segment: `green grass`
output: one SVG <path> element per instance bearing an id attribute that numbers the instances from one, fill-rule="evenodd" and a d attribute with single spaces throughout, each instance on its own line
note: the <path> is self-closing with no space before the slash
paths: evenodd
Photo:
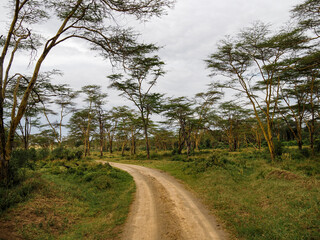
<path id="1" fill-rule="evenodd" d="M 220 220 L 231 235 L 231 239 L 251 239 L 260 240 L 281 239 L 285 240 L 320 239 L 320 183 L 319 161 L 315 159 L 294 160 L 290 159 L 272 165 L 258 154 L 254 153 L 234 153 L 220 152 L 213 155 L 197 156 L 187 162 L 184 156 L 181 161 L 154 160 L 148 161 L 121 161 L 123 162 L 139 164 L 164 170 L 187 184 L 202 200 L 208 207 Z"/>
<path id="2" fill-rule="evenodd" d="M 10 237 L 20 236 L 24 239 L 118 239 L 122 226 L 126 219 L 135 189 L 134 183 L 132 177 L 128 174 L 124 172 L 113 168 L 108 164 L 104 165 L 85 162 L 72 162 L 56 161 L 45 164 L 41 163 L 41 168 L 37 170 L 39 176 L 38 180 L 42 183 L 42 188 L 35 191 L 28 201 L 21 203 L 6 210 L 0 217 L 0 231 L 6 231 L 6 226 L 15 225 L 14 235 Z"/>

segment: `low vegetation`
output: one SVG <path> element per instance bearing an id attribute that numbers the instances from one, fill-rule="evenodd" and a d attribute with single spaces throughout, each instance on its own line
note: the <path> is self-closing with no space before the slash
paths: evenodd
<path id="1" fill-rule="evenodd" d="M 135 188 L 132 177 L 126 173 L 113 168 L 108 164 L 102 165 L 91 161 L 79 160 L 68 161 L 64 160 L 38 160 L 18 169 L 19 173 L 19 183 L 0 187 L 0 239 L 112 239 L 116 239 L 121 232 L 121 227 L 126 218 Z"/>
<path id="2" fill-rule="evenodd" d="M 129 161 L 121 160 L 121 162 L 139 164 L 164 170 L 182 181 L 197 194 L 231 234 L 231 239 L 262 239 L 266 240 L 273 239 L 320 239 L 319 229 L 320 221 L 320 163 L 318 158 L 310 158 L 303 156 L 297 149 L 289 148 L 283 150 L 282 154 L 276 163 L 271 163 L 267 152 L 261 152 L 248 149 L 238 152 L 230 153 L 224 150 L 218 150 L 197 155 L 189 158 L 185 155 L 166 157 L 168 153 L 153 155 L 158 160 L 133 160 Z"/>

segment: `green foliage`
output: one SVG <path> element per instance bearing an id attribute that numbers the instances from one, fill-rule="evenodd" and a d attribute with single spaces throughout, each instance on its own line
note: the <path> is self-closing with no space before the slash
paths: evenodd
<path id="1" fill-rule="evenodd" d="M 274 142 L 274 146 L 275 154 L 278 158 L 279 157 L 282 155 L 283 151 L 283 145 L 281 141 L 277 139 L 276 139 L 272 142 Z"/>
<path id="2" fill-rule="evenodd" d="M 19 179 L 19 184 L 15 181 L 15 185 L 9 186 L 0 186 L 0 214 L 12 206 L 13 206 L 18 203 L 23 202 L 30 198 L 31 194 L 36 190 L 41 188 L 43 186 L 39 178 L 37 175 L 32 177 L 27 178 Z"/>
<path id="3" fill-rule="evenodd" d="M 314 149 L 316 153 L 320 153 L 320 139 L 316 139 L 314 143 Z"/>
<path id="4" fill-rule="evenodd" d="M 54 148 L 51 152 L 51 157 L 50 155 L 51 160 L 58 159 L 63 159 L 65 156 L 65 152 L 63 147 L 61 145 L 60 147 Z"/>
<path id="5" fill-rule="evenodd" d="M 301 153 L 305 158 L 309 158 L 311 154 L 311 153 L 309 148 L 303 148 L 301 149 Z"/>
<path id="6" fill-rule="evenodd" d="M 18 184 L 25 179 L 25 174 L 26 168 L 33 169 L 34 169 L 34 164 L 38 157 L 37 155 L 37 151 L 33 148 L 27 150 L 23 149 L 17 149 L 12 152 L 11 158 L 9 162 L 9 172 L 8 185 L 14 185 Z"/>
<path id="7" fill-rule="evenodd" d="M 38 161 L 36 164 L 36 170 L 27 174 L 26 180 L 11 188 L 0 187 L 0 215 L 5 223 L 7 218 L 9 222 L 14 222 L 18 229 L 15 234 L 25 239 L 117 239 L 122 228 L 120 227 L 125 221 L 133 198 L 134 186 L 132 177 L 128 174 L 122 171 L 113 168 L 108 164 L 98 164 L 93 162 L 58 160 L 52 161 Z M 16 222 L 16 212 L 22 212 L 21 216 L 19 215 Z M 28 219 L 38 219 L 36 224 Z M 10 207 L 15 207 L 10 211 L 5 211 Z M 27 206 L 32 206 L 30 212 Z"/>
<path id="8" fill-rule="evenodd" d="M 171 161 L 178 161 L 187 162 L 191 161 L 191 159 L 184 155 L 174 155 L 171 157 Z"/>
<path id="9" fill-rule="evenodd" d="M 174 155 L 178 154 L 178 149 L 176 148 L 175 147 L 172 151 L 172 155 Z"/>
<path id="10" fill-rule="evenodd" d="M 38 150 L 37 151 L 37 160 L 44 160 L 48 158 L 50 154 L 50 150 L 47 148 L 42 148 Z"/>
<path id="11" fill-rule="evenodd" d="M 180 179 L 201 196 L 203 201 L 212 209 L 225 225 L 235 239 L 253 239 L 257 240 L 282 239 L 319 239 L 320 235 L 318 230 L 319 222 L 319 194 L 320 164 L 317 158 L 305 158 L 297 148 L 284 149 L 283 155 L 290 156 L 279 162 L 270 163 L 266 158 L 263 151 L 248 151 L 230 153 L 217 151 L 210 156 L 204 155 L 190 162 L 174 161 L 165 161 L 143 162 L 144 165 L 161 169 Z M 298 160 L 291 156 L 299 153 L 303 159 Z"/>
<path id="12" fill-rule="evenodd" d="M 68 162 L 67 165 L 64 161 L 60 162 L 59 161 L 55 164 L 58 166 L 54 166 L 50 169 L 50 173 L 56 175 L 60 175 L 65 178 L 71 178 L 80 183 L 85 183 L 100 190 L 111 188 L 114 181 L 113 179 L 119 178 L 117 174 L 118 174 L 118 170 L 114 169 L 108 164 L 103 165 L 101 164 L 90 165 L 86 163 L 76 162 Z"/>
<path id="13" fill-rule="evenodd" d="M 60 146 L 52 150 L 51 154 L 50 155 L 50 159 L 53 160 L 60 159 L 65 159 L 71 161 L 69 160 L 81 159 L 83 155 L 83 151 L 81 148 L 77 148 L 71 149 Z"/>

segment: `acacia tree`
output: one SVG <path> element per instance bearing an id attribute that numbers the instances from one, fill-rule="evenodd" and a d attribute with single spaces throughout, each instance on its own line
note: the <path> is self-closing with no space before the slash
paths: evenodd
<path id="1" fill-rule="evenodd" d="M 139 56 L 133 57 L 128 67 L 128 77 L 124 79 L 122 74 L 116 74 L 108 76 L 111 81 L 110 87 L 122 92 L 120 95 L 124 97 L 133 103 L 137 108 L 139 110 L 143 126 L 146 145 L 147 157 L 149 160 L 150 156 L 150 146 L 149 139 L 148 130 L 150 123 L 150 115 L 153 113 L 159 113 L 161 109 L 160 106 L 161 100 L 163 95 L 158 93 L 151 93 L 152 88 L 156 83 L 160 76 L 164 75 L 163 67 L 164 63 L 160 60 L 158 56 L 148 57 L 140 55 Z M 157 48 L 153 48 L 150 50 L 154 50 Z"/>
<path id="2" fill-rule="evenodd" d="M 164 105 L 164 110 L 165 110 L 164 114 L 168 120 L 168 124 L 175 124 L 178 128 L 178 143 L 177 154 L 181 154 L 184 146 L 187 145 L 187 152 L 189 156 L 190 150 L 191 132 L 192 132 L 194 125 L 193 113 L 194 115 L 193 102 L 185 97 L 179 97 L 175 98 L 168 99 L 168 103 Z"/>
<path id="3" fill-rule="evenodd" d="M 91 123 L 89 125 L 89 129 L 88 126 L 88 117 L 90 113 L 88 109 L 83 109 L 75 112 L 73 114 L 70 118 L 68 124 L 69 132 L 72 137 L 76 139 L 82 139 L 82 140 L 84 147 L 84 151 L 86 152 L 87 156 L 89 152 L 91 138 L 92 134 L 96 128 L 96 125 Z"/>
<path id="4" fill-rule="evenodd" d="M 196 113 L 198 120 L 198 125 L 197 123 L 198 128 L 194 130 L 195 147 L 198 151 L 201 139 L 205 132 L 206 126 L 205 126 L 207 122 L 210 112 L 213 111 L 214 105 L 220 100 L 223 95 L 223 92 L 219 91 L 216 90 L 216 86 L 214 84 L 210 84 L 209 87 L 208 91 L 204 92 L 197 93 L 195 96 L 195 105 L 196 103 L 195 112 Z"/>
<path id="5" fill-rule="evenodd" d="M 90 143 L 89 138 L 90 140 L 91 124 L 94 117 L 98 122 L 99 126 L 100 144 L 100 148 L 102 148 L 103 142 L 102 138 L 103 138 L 104 131 L 103 106 L 105 102 L 105 98 L 107 97 L 107 94 L 101 92 L 101 86 L 95 85 L 87 85 L 83 87 L 82 88 L 82 92 L 87 95 L 86 96 L 85 101 L 88 104 L 86 109 L 88 114 L 87 117 L 87 125 L 86 130 L 84 136 L 84 150 L 85 156 L 91 155 L 90 154 Z"/>
<path id="6" fill-rule="evenodd" d="M 0 33 L 0 43 L 2 47 L 0 51 L 0 180 L 6 180 L 8 176 L 9 164 L 12 148 L 12 144 L 16 129 L 25 111 L 30 94 L 37 80 L 41 68 L 45 60 L 51 51 L 60 44 L 72 38 L 77 38 L 87 41 L 92 44 L 92 49 L 97 50 L 105 57 L 115 61 L 121 61 L 134 52 L 142 50 L 145 46 L 136 44 L 136 35 L 131 31 L 116 26 L 120 25 L 114 24 L 117 13 L 132 15 L 140 19 L 144 19 L 154 15 L 159 16 L 163 13 L 165 7 L 173 3 L 169 0 L 126 0 L 122 1 L 102 0 L 77 0 L 73 1 L 51 0 L 12 0 L 7 2 L 11 9 L 11 17 L 7 33 Z M 34 68 L 27 88 L 20 102 L 15 99 L 11 114 L 10 124 L 7 135 L 5 135 L 5 128 L 3 110 L 8 82 L 12 80 L 13 75 L 19 76 L 16 81 L 17 89 L 24 73 L 11 73 L 12 68 L 17 52 L 24 50 L 28 51 L 35 60 Z M 57 31 L 48 37 L 38 37 L 34 30 L 38 24 L 50 19 L 50 17 L 57 19 Z M 34 50 L 39 50 L 35 59 Z"/>
<path id="7" fill-rule="evenodd" d="M 320 65 L 320 51 L 319 47 L 320 35 L 320 14 L 319 10 L 320 6 L 320 1 L 316 0 L 307 0 L 292 9 L 292 18 L 296 20 L 298 28 L 305 34 L 306 38 L 304 44 L 306 50 L 299 53 L 298 57 L 288 59 L 283 63 L 290 66 L 291 71 L 289 75 L 291 82 L 300 82 L 299 88 L 297 94 L 304 96 L 303 109 L 304 111 L 303 122 L 307 127 L 309 132 L 310 146 L 314 154 L 314 140 L 317 127 L 316 122 L 320 115 L 319 113 L 320 99 L 319 91 L 320 87 L 320 73 L 319 69 Z"/>
<path id="8" fill-rule="evenodd" d="M 105 124 L 105 130 L 107 135 L 108 143 L 107 147 L 108 146 L 110 154 L 114 153 L 113 152 L 113 143 L 117 127 L 119 119 L 118 116 L 116 107 L 114 107 L 106 113 Z"/>
<path id="9" fill-rule="evenodd" d="M 40 107 L 39 102 L 36 95 L 33 91 L 31 98 L 26 107 L 26 109 L 22 119 L 21 120 L 18 125 L 16 134 L 22 141 L 24 148 L 27 149 L 29 148 L 29 143 L 31 132 L 33 128 L 40 128 Z M 28 84 L 28 79 L 23 77 L 20 81 L 20 88 L 18 89 L 13 85 L 9 83 L 8 86 L 8 97 L 6 100 L 6 109 L 10 111 L 13 107 L 14 101 L 13 97 L 15 92 L 15 96 L 18 101 L 22 97 L 27 84 Z M 10 113 L 6 112 L 6 118 L 10 118 Z M 6 123 L 8 127 L 9 123 Z"/>
<path id="10" fill-rule="evenodd" d="M 219 124 L 225 134 L 226 137 L 229 145 L 229 150 L 231 151 L 235 151 L 239 148 L 241 135 L 243 132 L 244 123 L 246 122 L 246 119 L 249 114 L 249 111 L 243 108 L 237 104 L 231 101 L 227 101 L 229 102 L 224 102 L 220 104 L 219 109 L 220 109 Z"/>
<path id="11" fill-rule="evenodd" d="M 104 104 L 106 103 L 106 99 L 108 95 L 106 93 L 102 93 L 101 91 L 101 87 L 97 87 L 99 88 L 94 89 L 96 88 L 91 89 L 94 91 L 93 99 L 94 107 L 93 112 L 95 116 L 94 117 L 97 122 L 97 123 L 99 130 L 99 143 L 100 155 L 102 158 L 103 154 L 103 150 L 105 139 L 105 128 L 106 116 L 106 112 L 104 108 Z"/>
<path id="12" fill-rule="evenodd" d="M 265 24 L 257 23 L 252 27 L 244 30 L 234 39 L 228 37 L 222 41 L 217 51 L 206 60 L 207 66 L 212 72 L 212 76 L 218 74 L 228 77 L 221 86 L 242 92 L 248 99 L 252 105 L 255 116 L 260 128 L 267 143 L 272 161 L 275 161 L 275 149 L 273 139 L 273 124 L 279 99 L 280 82 L 279 71 L 285 71 L 285 68 L 279 70 L 278 63 L 293 49 L 299 48 L 305 38 L 301 35 L 299 31 L 283 31 L 276 35 L 270 34 L 269 28 Z M 262 115 L 258 113 L 261 111 Z"/>
<path id="13" fill-rule="evenodd" d="M 38 111 L 43 113 L 47 121 L 48 125 L 54 134 L 56 143 L 57 142 L 60 146 L 62 142 L 62 128 L 65 126 L 63 122 L 68 115 L 72 113 L 75 109 L 75 104 L 74 100 L 79 96 L 79 92 L 75 91 L 67 84 L 59 84 L 55 85 L 50 82 L 50 72 L 49 75 L 44 77 L 45 81 L 41 81 L 41 79 L 38 79 L 38 86 L 33 89 L 37 96 L 37 101 L 42 104 Z M 52 119 L 53 115 L 55 118 L 54 122 Z M 54 110 L 51 109 L 58 109 Z"/>

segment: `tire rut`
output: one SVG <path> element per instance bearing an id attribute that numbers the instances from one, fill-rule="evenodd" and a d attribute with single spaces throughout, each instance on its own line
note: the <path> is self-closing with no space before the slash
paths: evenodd
<path id="1" fill-rule="evenodd" d="M 136 184 L 136 192 L 135 199 L 131 207 L 122 237 L 123 240 L 189 240 L 208 240 L 222 240 L 227 239 L 227 236 L 219 226 L 213 216 L 205 209 L 201 203 L 176 180 L 170 176 L 157 170 L 135 165 L 113 163 L 109 163 L 115 167 L 121 169 L 132 175 Z"/>

